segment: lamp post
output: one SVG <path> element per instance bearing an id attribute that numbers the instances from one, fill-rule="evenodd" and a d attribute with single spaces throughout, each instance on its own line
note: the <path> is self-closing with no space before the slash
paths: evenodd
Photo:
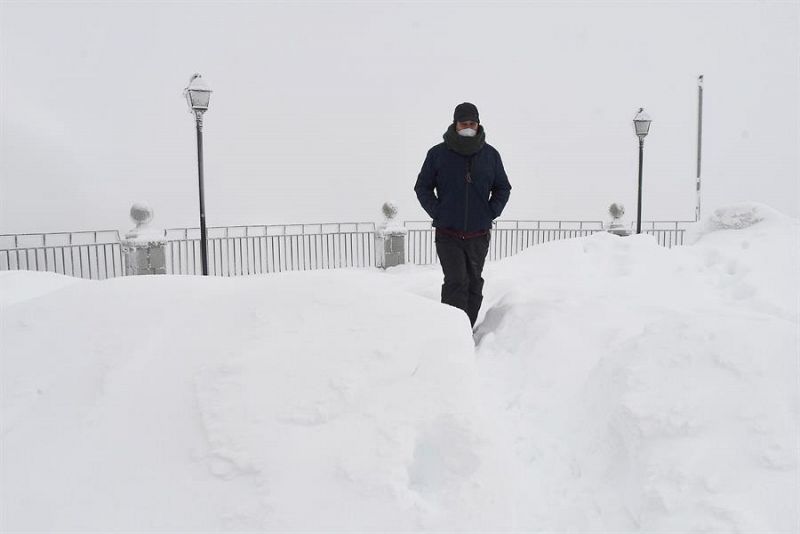
<path id="1" fill-rule="evenodd" d="M 697 157 L 696 190 L 696 221 L 699 222 L 701 213 L 701 159 L 702 137 L 703 98 L 703 83 L 704 75 L 700 75 L 698 78 L 698 122 Z"/>
<path id="2" fill-rule="evenodd" d="M 195 114 L 196 123 L 198 160 L 200 218 L 202 275 L 207 277 L 208 271 L 207 244 L 207 236 L 205 216 L 203 174 L 203 143 L 202 136 L 203 114 L 207 111 L 211 92 L 212 92 L 202 78 L 200 74 L 195 73 L 190 80 L 189 84 L 184 90 L 184 94 L 191 111 Z"/>
<path id="3" fill-rule="evenodd" d="M 648 114 L 644 112 L 642 107 L 632 121 L 634 122 L 635 132 L 639 139 L 639 162 L 638 185 L 637 225 L 637 234 L 641 234 L 642 204 L 642 179 L 643 157 L 643 153 L 644 137 L 648 134 L 651 120 Z"/>

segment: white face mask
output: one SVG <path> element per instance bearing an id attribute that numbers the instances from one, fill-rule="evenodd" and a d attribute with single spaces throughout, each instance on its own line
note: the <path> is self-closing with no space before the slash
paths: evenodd
<path id="1" fill-rule="evenodd" d="M 457 133 L 461 136 L 468 137 L 472 137 L 476 136 L 477 132 L 477 130 L 471 128 L 468 128 L 460 130 Z"/>

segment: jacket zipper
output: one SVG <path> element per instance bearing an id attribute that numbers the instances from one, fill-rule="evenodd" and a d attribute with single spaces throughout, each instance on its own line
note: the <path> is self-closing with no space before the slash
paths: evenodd
<path id="1" fill-rule="evenodd" d="M 465 201 L 464 224 L 464 232 L 467 232 L 468 218 L 469 189 L 469 184 L 472 183 L 471 170 L 472 157 L 469 157 L 467 164 L 467 171 L 465 177 Z"/>

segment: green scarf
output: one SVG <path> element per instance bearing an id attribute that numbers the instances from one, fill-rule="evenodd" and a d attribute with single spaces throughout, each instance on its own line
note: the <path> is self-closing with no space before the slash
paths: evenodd
<path id="1" fill-rule="evenodd" d="M 466 156 L 471 156 L 480 151 L 485 146 L 485 133 L 482 125 L 478 125 L 478 133 L 473 137 L 467 137 L 459 135 L 455 129 L 455 124 L 451 124 L 443 136 L 444 141 L 449 148 L 459 154 Z"/>

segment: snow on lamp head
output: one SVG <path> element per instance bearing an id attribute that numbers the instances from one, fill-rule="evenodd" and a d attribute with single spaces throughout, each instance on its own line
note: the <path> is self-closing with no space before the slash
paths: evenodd
<path id="1" fill-rule="evenodd" d="M 633 120 L 635 128 L 635 132 L 638 137 L 642 142 L 647 134 L 648 136 L 650 125 L 652 121 L 649 115 L 645 112 L 644 112 L 643 108 L 639 108 L 639 110 Z"/>
<path id="2" fill-rule="evenodd" d="M 195 73 L 190 80 L 189 84 L 184 90 L 184 95 L 191 110 L 197 115 L 201 115 L 208 109 L 210 98 L 211 90 L 202 78 L 201 74 Z"/>

